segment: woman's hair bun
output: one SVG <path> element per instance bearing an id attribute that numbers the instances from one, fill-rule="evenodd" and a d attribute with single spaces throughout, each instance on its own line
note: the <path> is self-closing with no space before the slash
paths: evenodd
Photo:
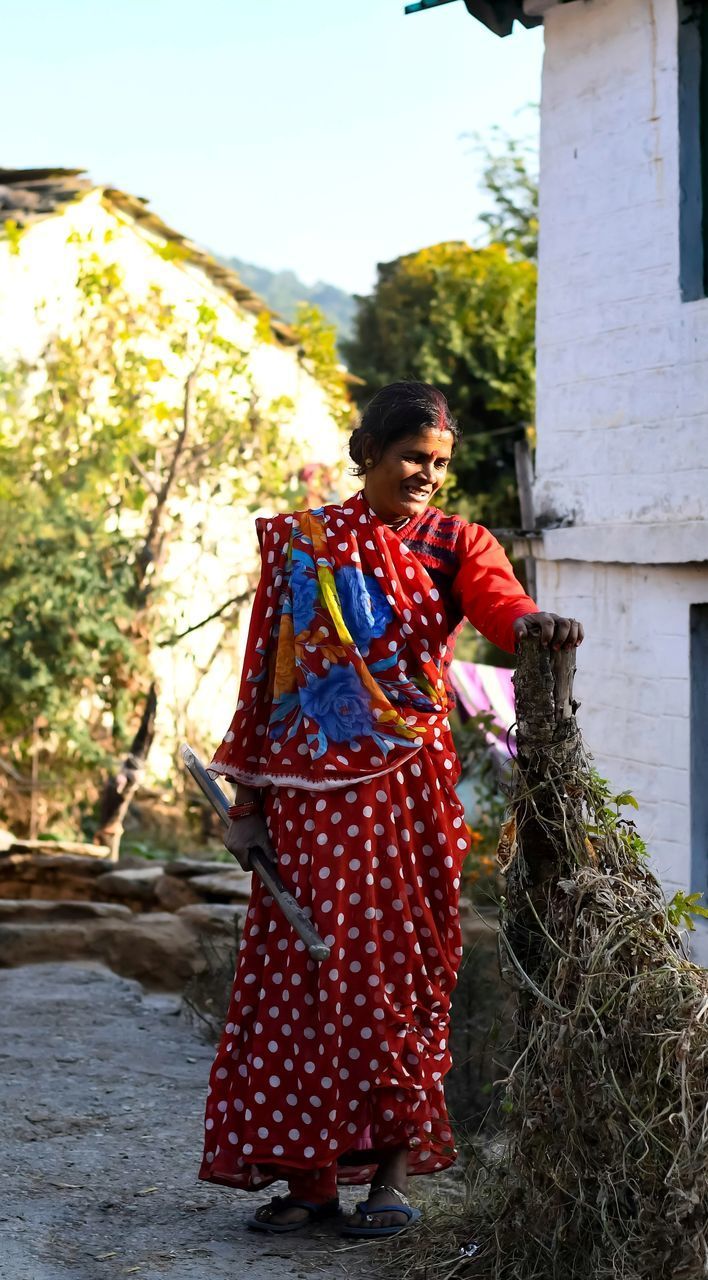
<path id="1" fill-rule="evenodd" d="M 444 395 L 438 388 L 426 383 L 401 381 L 387 385 L 379 390 L 364 408 L 359 423 L 350 436 L 349 445 L 350 456 L 356 467 L 356 474 L 361 476 L 366 472 L 364 452 L 377 464 L 389 446 L 399 439 L 418 434 L 427 428 L 450 431 L 453 437 L 453 451 L 460 438 L 460 430 Z"/>

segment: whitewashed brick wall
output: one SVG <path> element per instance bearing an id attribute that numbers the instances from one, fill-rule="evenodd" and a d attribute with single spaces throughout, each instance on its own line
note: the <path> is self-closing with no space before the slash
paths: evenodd
<path id="1" fill-rule="evenodd" d="M 618 790 L 630 790 L 641 803 L 638 815 L 630 813 L 651 850 L 653 864 L 670 891 L 690 883 L 689 704 L 689 605 L 708 602 L 708 577 L 701 566 L 635 566 L 543 561 L 538 564 L 540 600 L 560 611 L 583 619 L 588 637 L 579 652 L 575 694 L 581 704 L 579 719 L 585 741 L 601 774 L 611 780 Z"/>
<path id="2" fill-rule="evenodd" d="M 542 94 L 540 287 L 538 321 L 538 440 L 536 502 L 538 512 L 574 513 L 577 523 L 696 520 L 708 517 L 708 301 L 681 303 L 679 291 L 678 47 L 677 0 L 577 0 L 548 11 L 545 20 L 546 50 Z"/>
<path id="3" fill-rule="evenodd" d="M 538 318 L 538 440 L 535 495 L 537 516 L 571 516 L 575 527 L 548 535 L 540 551 L 538 600 L 545 607 L 583 618 L 588 638 L 580 654 L 578 684 L 583 729 L 600 771 L 620 788 L 633 790 L 640 801 L 639 825 L 668 891 L 691 882 L 689 734 L 689 605 L 708 602 L 708 350 L 708 301 L 681 302 L 679 285 L 678 0 L 577 0 L 546 12 L 541 141 L 540 283 Z"/>

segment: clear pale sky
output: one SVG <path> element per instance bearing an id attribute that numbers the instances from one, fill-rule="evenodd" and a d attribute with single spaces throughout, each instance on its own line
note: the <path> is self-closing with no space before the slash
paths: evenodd
<path id="1" fill-rule="evenodd" d="M 542 33 L 518 28 L 506 40 L 494 36 L 469 16 L 462 1 L 406 17 L 402 0 L 140 0 L 33 0 L 6 8 L 3 25 L 2 76 L 4 106 L 0 165 L 7 167 L 86 167 L 94 179 L 148 198 L 157 214 L 199 243 L 273 269 L 291 267 L 309 283 L 319 278 L 360 293 L 371 289 L 376 263 L 444 239 L 474 239 L 479 233 L 478 159 L 464 133 L 487 133 L 495 124 L 520 137 L 536 129 L 535 113 L 524 108 L 539 101 Z"/>

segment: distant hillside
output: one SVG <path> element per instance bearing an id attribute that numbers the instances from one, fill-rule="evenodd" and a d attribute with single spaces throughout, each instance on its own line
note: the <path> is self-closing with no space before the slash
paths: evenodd
<path id="1" fill-rule="evenodd" d="M 339 340 L 351 337 L 355 303 L 353 296 L 334 286 L 319 281 L 311 287 L 304 284 L 293 271 L 287 270 L 276 272 L 248 263 L 234 257 L 220 259 L 223 263 L 236 271 L 244 283 L 266 301 L 270 307 L 288 321 L 294 320 L 298 303 L 307 302 L 316 305 L 336 327 Z"/>

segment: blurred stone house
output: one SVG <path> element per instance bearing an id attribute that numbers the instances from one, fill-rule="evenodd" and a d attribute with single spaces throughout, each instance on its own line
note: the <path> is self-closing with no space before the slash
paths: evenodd
<path id="1" fill-rule="evenodd" d="M 509 35 L 515 20 L 528 27 L 543 22 L 545 45 L 541 107 L 537 443 L 534 500 L 536 535 L 518 550 L 536 557 L 539 601 L 544 608 L 582 618 L 586 628 L 577 681 L 583 731 L 601 774 L 639 798 L 638 823 L 667 889 L 708 890 L 708 4 L 672 0 L 504 0 L 500 3 L 465 0 L 468 11 L 499 36 Z M 471 61 L 487 35 L 472 27 Z"/>
<path id="2" fill-rule="evenodd" d="M 247 355 L 248 376 L 257 396 L 257 410 L 267 416 L 275 405 L 289 406 L 279 419 L 278 438 L 286 472 L 286 499 L 303 505 L 314 480 L 323 479 L 338 496 L 348 481 L 343 476 L 344 441 L 324 388 L 303 355 L 294 331 L 267 311 L 265 304 L 230 270 L 163 222 L 142 199 L 112 188 L 93 184 L 78 170 L 38 169 L 21 171 L 0 169 L 0 363 L 10 364 L 19 357 L 32 361 L 50 333 L 70 327 L 77 303 L 77 271 L 88 244 L 119 268 L 127 294 L 141 300 L 148 288 L 157 288 L 166 303 L 187 318 L 202 304 L 217 314 L 218 333 Z M 185 498 L 185 536 L 172 542 L 164 576 L 168 584 L 161 606 L 166 631 L 186 634 L 183 641 L 156 649 L 152 662 L 160 687 L 156 741 L 149 761 L 155 777 L 168 776 L 178 741 L 187 736 L 207 752 L 218 743 L 235 706 L 239 669 L 249 612 L 248 606 L 199 626 L 233 596 L 250 591 L 259 564 L 252 502 L 205 504 L 197 491 Z"/>

